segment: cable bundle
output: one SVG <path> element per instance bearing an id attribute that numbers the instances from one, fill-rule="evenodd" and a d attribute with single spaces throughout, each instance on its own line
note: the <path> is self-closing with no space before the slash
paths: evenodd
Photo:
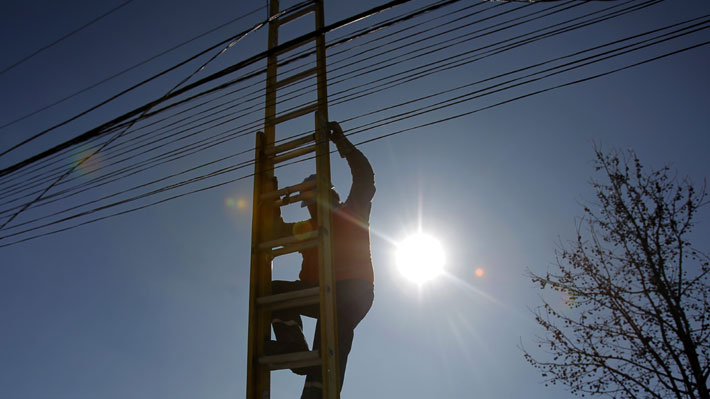
<path id="1" fill-rule="evenodd" d="M 543 4 L 492 2 L 468 4 L 455 0 L 433 2 L 407 12 L 392 7 L 402 2 L 391 2 L 366 15 L 379 14 L 380 21 L 361 27 L 366 19 L 347 27 L 351 30 L 328 40 L 330 106 L 350 135 L 362 136 L 358 145 L 449 121 L 552 90 L 581 83 L 707 45 L 699 33 L 707 29 L 710 19 L 707 15 L 618 38 L 532 62 L 501 68 L 496 73 L 469 79 L 451 87 L 369 110 L 367 98 L 384 95 L 396 88 L 415 87 L 419 82 L 493 60 L 498 60 L 528 48 L 649 8 L 663 0 L 605 2 L 601 4 L 565 0 Z M 0 246 L 7 246 L 153 206 L 175 199 L 250 178 L 253 165 L 253 133 L 262 127 L 264 111 L 263 53 L 188 85 L 179 84 L 159 101 L 154 101 L 83 134 L 56 150 L 0 172 Z M 280 90 L 277 105 L 281 114 L 306 105 L 315 88 L 313 81 L 301 81 Z M 280 62 L 280 73 L 287 75 L 304 71 L 312 54 L 309 50 L 294 53 Z M 313 133 L 306 130 L 279 139 L 286 140 Z M 347 25 L 342 21 L 330 26 L 337 35 L 336 27 Z M 313 159 L 309 156 L 278 167 Z"/>

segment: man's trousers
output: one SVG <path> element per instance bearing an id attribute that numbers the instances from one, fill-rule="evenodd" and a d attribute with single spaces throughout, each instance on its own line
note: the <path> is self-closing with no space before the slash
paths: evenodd
<path id="1" fill-rule="evenodd" d="M 338 332 L 339 366 L 339 390 L 342 387 L 348 356 L 351 349 L 355 328 L 368 312 L 374 299 L 374 290 L 373 285 L 370 281 L 351 279 L 336 282 L 336 300 Z M 317 321 L 313 343 L 313 350 L 319 350 L 321 342 L 319 311 L 319 304 L 276 311 L 272 312 L 272 323 L 277 342 L 293 348 L 300 348 L 307 351 L 307 345 L 303 330 L 301 315 L 316 318 Z M 321 366 L 315 366 L 293 371 L 307 376 L 301 399 L 321 398 L 322 386 Z M 273 281 L 272 290 L 273 294 L 305 289 L 314 287 L 313 285 L 302 281 L 278 281 Z"/>

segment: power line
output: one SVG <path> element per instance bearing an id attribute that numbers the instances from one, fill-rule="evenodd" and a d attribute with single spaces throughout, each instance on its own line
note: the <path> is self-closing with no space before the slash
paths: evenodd
<path id="1" fill-rule="evenodd" d="M 430 112 L 437 109 L 431 107 L 448 103 L 446 107 L 451 106 L 453 101 L 458 100 L 456 103 L 467 101 L 473 96 L 480 97 L 478 94 L 482 92 L 539 74 L 586 61 L 606 55 L 607 57 L 603 58 L 580 65 L 585 66 L 592 62 L 597 62 L 609 58 L 609 54 L 616 52 L 615 56 L 619 55 L 663 42 L 681 36 L 668 36 L 674 34 L 686 35 L 697 31 L 701 29 L 707 29 L 708 22 L 707 17 L 704 22 L 697 23 L 677 30 L 639 41 L 623 47 L 611 50 L 544 70 L 519 77 L 461 96 L 456 97 L 409 112 L 388 117 L 356 128 L 361 130 L 356 130 L 349 134 L 355 134 L 368 129 L 374 124 L 401 116 L 411 114 L 416 111 Z M 685 23 L 695 21 L 702 18 L 697 18 L 692 20 L 647 32 L 581 51 L 515 70 L 484 79 L 471 83 L 446 90 L 374 111 L 341 121 L 343 123 L 365 116 L 383 112 L 398 107 L 417 102 L 459 90 L 527 70 L 565 59 L 625 41 L 643 36 L 663 30 L 678 26 Z M 214 163 L 253 151 L 254 148 L 197 166 L 197 168 L 208 166 Z M 564 72 L 572 68 L 549 74 L 534 80 L 529 80 L 522 83 L 525 84 Z M 49 215 L 52 216 L 92 203 L 99 201 L 97 200 Z M 34 222 L 37 220 L 32 220 L 12 227 L 16 227 Z M 192 168 L 178 174 L 179 175 L 196 169 Z M 634 47 L 636 48 L 620 53 L 619 51 Z M 164 180 L 165 178 L 162 178 L 149 183 L 150 184 Z M 103 200 L 118 194 L 113 194 L 108 196 L 102 197 Z M 145 186 L 144 185 L 129 189 L 132 190 Z M 660 38 L 664 39 L 654 42 L 652 41 Z M 483 95 L 493 94 L 491 91 Z M 704 24 L 705 28 L 698 28 Z M 172 175 L 168 177 L 174 177 L 176 175 Z"/>
<path id="2" fill-rule="evenodd" d="M 19 215 L 33 204 L 40 200 L 44 195 L 64 178 L 78 168 L 116 140 L 133 126 L 129 125 L 123 130 L 117 133 L 111 138 L 88 156 L 84 158 L 74 166 L 49 185 L 34 199 L 28 202 L 16 212 L 11 215 L 11 217 L 4 221 L 0 227 L 0 231 Z M 250 33 L 260 28 L 260 26 L 255 26 L 250 30 L 245 32 L 240 36 L 235 38 L 222 50 L 214 55 L 205 62 L 196 70 L 179 82 L 162 97 L 167 98 L 172 93 L 206 67 L 210 63 Z M 151 110 L 148 107 L 143 113 L 143 115 Z"/>
<path id="3" fill-rule="evenodd" d="M 441 119 L 388 133 L 356 143 L 355 145 L 361 145 L 404 133 L 467 116 L 486 110 L 557 89 L 585 82 L 615 73 L 684 52 L 710 44 L 707 40 L 701 43 L 686 47 L 616 69 L 535 91 L 487 106 Z M 219 187 L 252 177 L 252 173 L 243 176 L 162 199 L 136 207 L 86 221 L 70 226 L 38 234 L 20 239 L 13 242 L 0 245 L 0 248 L 65 231 L 114 217 L 130 213 L 183 197 Z M 91 211 L 84 212 L 79 216 L 83 216 L 129 202 L 130 198 L 114 204 L 101 207 Z M 276 167 L 278 168 L 306 161 L 315 158 L 315 155 L 305 159 L 295 161 Z M 71 219 L 65 219 L 49 224 L 49 226 Z M 0 240 L 8 238 L 11 236 L 3 236 Z M 146 198 L 146 193 L 139 198 Z"/>
<path id="4" fill-rule="evenodd" d="M 405 3 L 412 0 L 393 0 L 385 4 L 342 20 L 315 31 L 306 34 L 281 44 L 270 50 L 265 51 L 215 73 L 174 92 L 168 98 L 155 100 L 120 116 L 68 141 L 55 146 L 43 152 L 0 171 L 0 176 L 3 176 L 26 165 L 66 148 L 102 134 L 103 130 L 118 123 L 140 114 L 147 109 L 150 109 L 162 102 L 245 67 L 265 58 L 270 54 L 281 52 L 287 49 L 300 44 L 317 36 L 339 28 L 358 20 L 369 17 L 388 9 Z M 232 40 L 232 38 L 208 49 L 191 58 L 152 77 L 128 89 L 69 119 L 39 133 L 0 154 L 1 156 L 35 139 L 88 113 L 131 90 L 172 70 L 223 44 Z M 273 19 L 294 9 L 302 7 L 308 1 L 304 1 L 269 18 Z M 270 20 L 265 20 L 260 27 L 266 24 Z M 449 0 L 449 2 L 456 2 L 461 0 Z"/>
<path id="5" fill-rule="evenodd" d="M 479 59 L 480 59 L 480 58 L 479 57 Z"/>
<path id="6" fill-rule="evenodd" d="M 247 13 L 241 15 L 191 38 L 173 46 L 137 63 L 130 66 L 99 81 L 83 88 L 57 100 L 51 103 L 1 125 L 0 129 L 6 128 L 30 117 L 64 102 L 79 95 L 127 73 L 156 59 L 175 50 L 210 34 L 231 24 L 247 17 L 265 8 L 265 6 L 261 6 Z"/>
<path id="7" fill-rule="evenodd" d="M 344 76 L 346 75 L 344 75 L 340 75 L 338 76 L 335 77 Z M 413 44 L 415 43 L 410 43 L 410 45 Z M 156 113 L 158 112 L 160 111 L 156 111 Z M 502 14 L 497 14 L 500 15 Z M 475 20 L 474 23 L 476 22 Z M 289 94 L 288 92 L 287 94 Z M 390 41 L 390 43 L 391 43 L 391 42 Z M 378 45 L 378 47 L 379 47 L 379 46 Z M 337 83 L 337 82 L 336 81 L 336 83 Z M 291 93 L 292 93 L 292 92 L 291 91 Z"/>
<path id="8" fill-rule="evenodd" d="M 20 65 L 45 50 L 59 43 L 104 18 L 127 5 L 135 0 L 127 0 L 122 3 L 87 23 L 73 30 L 50 43 L 42 47 L 37 50 L 6 67 L 0 71 L 0 75 L 9 71 Z"/>
<path id="9" fill-rule="evenodd" d="M 450 1 L 443 1 L 441 2 L 439 3 L 441 4 L 450 3 Z M 433 7 L 429 7 L 430 9 Z M 371 29 L 370 31 L 372 31 Z"/>
<path id="10" fill-rule="evenodd" d="M 183 83 L 188 80 L 186 79 L 171 90 L 162 98 L 152 103 L 147 107 L 144 106 L 140 116 L 133 121 L 129 126 L 110 140 L 96 151 L 73 167 L 67 172 L 63 174 L 49 186 L 43 190 L 37 198 L 27 203 L 0 226 L 1 229 L 11 222 L 15 217 L 37 201 L 61 180 L 66 176 L 90 158 L 123 134 L 127 130 L 138 120 L 146 114 L 153 106 L 158 104 L 170 97 L 173 92 Z M 332 30 L 344 25 L 340 22 L 330 26 L 328 30 Z M 286 42 L 283 46 L 287 49 L 290 42 Z M 204 67 L 204 65 L 195 72 L 195 73 L 201 71 Z M 272 20 L 278 16 L 277 14 L 269 19 Z M 255 26 L 252 31 L 257 29 L 261 26 Z M 226 47 L 230 47 L 235 43 L 233 42 Z M 291 41 L 297 43 L 298 39 Z M 208 63 L 215 58 L 214 57 L 208 61 Z M 193 73 L 188 79 L 195 74 Z M 371 12 L 368 16 L 373 14 Z M 278 15 L 285 13 L 283 12 Z"/>
<path id="11" fill-rule="evenodd" d="M 336 63 L 331 63 L 331 65 L 334 65 Z M 481 4 L 483 3 L 478 3 Z M 253 93 L 255 93 L 254 91 Z M 185 119 L 187 119 L 186 117 Z M 391 42 L 390 41 L 390 43 L 391 43 Z M 378 45 L 378 47 L 379 47 L 379 46 Z M 337 64 L 337 61 L 336 62 Z M 342 75 L 341 74 L 341 76 L 342 76 Z M 232 91 L 232 93 L 233 93 L 233 92 Z M 226 103 L 225 102 L 225 104 L 226 104 Z"/>
<path id="12" fill-rule="evenodd" d="M 412 0 L 393 0 L 385 4 L 360 13 L 281 44 L 271 49 L 258 54 L 247 59 L 173 92 L 169 97 L 158 99 L 126 113 L 116 118 L 70 140 L 55 146 L 43 152 L 0 171 L 0 176 L 3 176 L 22 167 L 61 150 L 102 134 L 104 129 L 142 113 L 147 109 L 150 109 L 164 101 L 174 97 L 252 64 L 259 60 L 266 58 L 270 54 L 278 53 L 316 37 L 349 24 L 355 21 L 372 16 L 390 8 L 406 3 Z M 87 113 L 101 105 L 122 94 L 122 93 L 111 98 L 94 107 L 39 133 L 19 144 L 4 152 L 0 156 L 34 139 Z M 284 9 L 279 15 L 289 11 Z M 461 0 L 448 0 L 452 3 Z M 156 77 L 167 72 L 164 71 Z M 299 7 L 304 3 L 298 3 Z M 268 19 L 262 25 L 268 22 Z"/>
<path id="13" fill-rule="evenodd" d="M 443 3 L 445 2 L 440 2 Z M 372 31 L 371 29 L 370 31 Z"/>
<path id="14" fill-rule="evenodd" d="M 364 141 L 358 144 L 370 142 L 382 138 L 438 123 L 454 119 L 507 103 L 513 101 L 549 91 L 554 89 L 563 87 L 593 79 L 643 64 L 698 47 L 709 44 L 708 41 L 700 44 L 684 48 L 684 49 L 674 51 L 655 57 L 606 72 L 563 84 L 557 85 L 520 96 L 471 111 L 462 113 L 433 122 L 424 124 L 390 133 L 370 139 Z M 592 56 L 556 67 L 557 68 L 566 66 L 595 58 L 597 59 L 572 67 L 540 77 L 497 90 L 484 94 L 487 95 L 513 87 L 539 80 L 547 77 L 594 63 L 613 57 L 653 45 L 675 38 L 680 37 L 680 35 L 670 36 L 661 40 L 648 44 L 650 40 L 661 38 L 665 36 L 685 30 L 692 27 L 696 27 L 696 29 L 682 34 L 684 35 L 707 28 L 707 20 L 703 23 L 706 27 L 698 29 L 699 24 L 671 32 L 638 42 Z M 245 161 L 237 167 L 230 167 L 202 176 L 191 179 L 184 182 L 178 183 L 147 193 L 142 194 L 132 199 L 119 201 L 119 202 L 103 206 L 68 217 L 61 220 L 27 230 L 2 237 L 0 239 L 3 239 L 30 231 L 49 226 L 79 217 L 87 215 L 114 206 L 121 205 L 129 201 L 140 199 L 163 192 L 167 190 L 179 187 L 209 178 L 238 169 L 249 165 L 251 161 Z M 370 129 L 374 127 L 378 127 L 397 122 L 401 119 L 392 119 L 398 116 L 396 114 L 394 117 L 390 116 L 382 120 L 383 122 L 374 126 L 370 126 L 364 125 L 354 129 L 347 135 L 354 135 Z M 426 106 L 420 114 L 427 113 L 433 111 L 432 106 Z M 406 117 L 409 118 L 413 116 L 410 111 Z M 579 54 L 588 51 L 590 49 L 576 53 L 574 54 Z M 452 105 L 450 100 L 444 101 L 450 103 L 447 107 Z M 559 59 L 570 57 L 571 55 L 558 58 Z M 550 71 L 551 69 L 538 72 L 539 73 Z M 507 83 L 506 82 L 493 86 L 494 87 Z M 600 55 L 606 55 L 605 57 L 599 58 Z M 598 46 L 594 48 L 599 48 L 604 46 Z M 481 91 L 481 90 L 474 92 L 474 94 Z M 471 98 L 462 101 L 469 101 Z M 165 202 L 162 200 L 156 203 Z M 637 48 L 629 49 L 634 46 Z M 619 52 L 621 49 L 626 51 Z M 647 43 L 641 46 L 639 44 Z M 457 100 L 457 103 L 462 102 Z M 135 209 L 142 209 L 142 207 Z M 615 52 L 618 54 L 613 54 Z"/>
<path id="15" fill-rule="evenodd" d="M 351 119 L 352 119 L 352 118 L 351 117 Z"/>
<path id="16" fill-rule="evenodd" d="M 270 20 L 265 20 L 243 31 L 206 49 L 173 66 L 138 83 L 83 111 L 64 121 L 47 128 L 4 151 L 0 155 L 0 157 L 42 136 L 83 116 L 97 109 L 135 89 L 148 83 L 206 54 L 231 42 L 235 39 L 264 26 Z M 136 115 L 141 114 L 144 110 L 152 108 L 159 103 L 169 98 L 162 98 L 145 105 L 139 109 L 134 110 L 113 120 L 124 120 Z M 91 134 L 86 137 L 82 137 L 78 142 L 82 142 L 89 138 L 102 134 L 102 130 L 113 125 L 112 121 L 93 129 Z M 68 146 L 65 142 L 33 158 L 41 158 L 45 156 L 56 152 Z M 279 13 L 278 16 L 301 7 L 308 2 L 304 1 L 296 5 Z M 16 167 L 14 166 L 0 171 L 0 176 L 6 174 L 8 169 L 12 169 Z M 186 91 L 195 86 L 188 85 L 184 91 Z M 77 139 L 68 141 L 73 143 Z M 184 90 L 178 90 L 180 94 Z"/>
<path id="17" fill-rule="evenodd" d="M 291 108 L 284 111 L 284 112 L 288 112 L 288 111 L 296 108 L 299 106 L 295 106 Z M 334 93 L 336 94 L 344 92 L 345 90 L 340 92 Z M 336 84 L 340 81 L 337 81 L 333 84 Z M 290 92 L 285 94 L 288 95 L 289 93 L 293 93 L 294 92 Z M 258 119 L 257 121 L 254 121 L 254 123 L 258 123 Z M 290 97 L 292 98 L 299 97 L 297 96 L 293 96 L 295 97 Z M 294 91 L 297 92 L 298 92 L 298 90 Z M 344 76 L 346 75 L 342 75 L 340 76 Z M 223 103 L 226 104 L 228 103 Z M 222 118 L 224 117 L 219 117 Z M 345 101 L 347 101 L 346 99 Z M 215 108 L 214 106 L 213 108 Z M 186 117 L 185 119 L 187 119 Z"/>

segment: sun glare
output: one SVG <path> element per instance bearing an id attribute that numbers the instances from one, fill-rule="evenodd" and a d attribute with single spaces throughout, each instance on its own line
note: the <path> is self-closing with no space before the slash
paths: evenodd
<path id="1" fill-rule="evenodd" d="M 443 272 L 443 267 L 445 263 L 445 255 L 442 247 L 438 240 L 431 236 L 422 233 L 418 233 L 408 237 L 397 245 L 396 258 L 396 265 L 405 278 L 416 283 L 421 284 L 434 278 Z"/>

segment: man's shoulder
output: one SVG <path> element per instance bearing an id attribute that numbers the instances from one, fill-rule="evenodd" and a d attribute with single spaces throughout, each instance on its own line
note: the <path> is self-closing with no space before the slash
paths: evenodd
<path id="1" fill-rule="evenodd" d="M 356 203 L 354 204 L 349 201 L 344 202 L 346 203 L 342 203 L 340 207 L 335 211 L 348 218 L 353 218 L 365 223 L 369 222 L 369 216 L 371 204 L 370 200 L 364 204 Z"/>

